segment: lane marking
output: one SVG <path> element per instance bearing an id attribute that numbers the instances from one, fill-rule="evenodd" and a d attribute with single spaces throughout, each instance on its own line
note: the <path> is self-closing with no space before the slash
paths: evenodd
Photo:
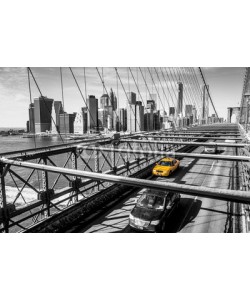
<path id="1" fill-rule="evenodd" d="M 215 163 L 215 161 L 214 161 L 209 171 L 211 171 L 212 170 Z"/>

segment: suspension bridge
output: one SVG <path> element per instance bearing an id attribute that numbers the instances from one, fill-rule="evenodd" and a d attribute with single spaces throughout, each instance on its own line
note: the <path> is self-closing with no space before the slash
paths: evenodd
<path id="1" fill-rule="evenodd" d="M 27 77 L 30 99 L 30 111 L 34 110 L 34 90 L 50 119 L 46 124 L 50 130 L 46 132 L 47 136 L 57 136 L 59 143 L 41 148 L 37 146 L 37 129 L 41 132 L 42 124 L 33 119 L 29 119 L 29 135 L 34 141 L 34 147 L 30 148 L 0 153 L 0 228 L 1 232 L 131 232 L 128 222 L 129 215 L 144 189 L 149 188 L 156 191 L 169 191 L 181 193 L 180 205 L 168 218 L 163 232 L 249 232 L 250 180 L 250 141 L 249 137 L 250 69 L 246 67 L 240 109 L 235 123 L 225 122 L 218 114 L 211 94 L 212 90 L 206 81 L 205 75 L 201 68 L 114 68 L 105 76 L 105 68 L 92 68 L 95 79 L 103 94 L 100 100 L 103 107 L 98 111 L 98 98 L 88 96 L 88 75 L 84 67 L 82 71 L 84 84 L 79 79 L 74 69 L 69 68 L 68 72 L 72 77 L 84 107 L 80 115 L 80 133 L 70 132 L 70 125 L 64 120 L 69 117 L 65 112 L 65 70 L 60 68 L 59 74 L 61 85 L 61 113 L 57 115 L 51 112 L 57 107 L 44 96 L 39 84 L 39 78 L 31 68 L 27 68 Z M 174 157 L 180 161 L 180 168 L 169 177 L 152 177 L 152 169 L 163 157 Z M 204 148 L 208 145 L 217 149 L 217 154 L 204 153 Z"/>

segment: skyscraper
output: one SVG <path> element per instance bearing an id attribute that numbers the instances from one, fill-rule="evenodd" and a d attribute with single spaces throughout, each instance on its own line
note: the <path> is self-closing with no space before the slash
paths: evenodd
<path id="1" fill-rule="evenodd" d="M 87 99 L 88 113 L 87 111 L 88 132 L 92 132 L 98 130 L 98 99 L 93 95 L 89 95 L 89 96 Z"/>
<path id="2" fill-rule="evenodd" d="M 31 133 L 35 133 L 35 116 L 34 109 L 34 105 L 32 102 L 29 106 L 29 132 Z"/>
<path id="3" fill-rule="evenodd" d="M 98 109 L 98 122 L 99 128 L 100 130 L 104 130 L 104 128 L 107 128 L 107 123 L 108 113 L 106 109 L 105 108 L 102 108 Z"/>
<path id="4" fill-rule="evenodd" d="M 83 107 L 82 110 L 83 126 L 83 133 L 87 133 L 88 129 L 88 118 L 87 107 Z"/>
<path id="5" fill-rule="evenodd" d="M 131 104 L 135 105 L 136 103 L 136 93 L 132 92 L 127 92 L 127 96 L 129 104 Z"/>
<path id="6" fill-rule="evenodd" d="M 59 115 L 63 113 L 64 113 L 63 107 L 62 105 L 62 101 L 54 101 L 54 106 L 56 118 L 56 121 L 55 119 L 57 130 L 59 130 L 59 125 L 60 119 Z"/>
<path id="7" fill-rule="evenodd" d="M 51 116 L 53 101 L 55 100 L 42 96 L 38 98 L 34 98 L 34 107 L 35 127 L 35 132 L 38 133 L 49 131 L 51 130 Z"/>
<path id="8" fill-rule="evenodd" d="M 155 100 L 147 100 L 147 109 L 156 110 L 156 105 Z"/>
<path id="9" fill-rule="evenodd" d="M 175 107 L 169 107 L 169 116 L 175 116 Z"/>
<path id="10" fill-rule="evenodd" d="M 136 132 L 136 104 L 128 104 L 127 107 L 127 131 L 132 132 Z"/>
<path id="11" fill-rule="evenodd" d="M 177 115 L 180 117 L 182 117 L 183 111 L 183 86 L 182 82 L 178 82 L 178 98 L 177 111 Z"/>
<path id="12" fill-rule="evenodd" d="M 136 131 L 144 131 L 144 107 L 140 101 L 137 101 L 136 108 L 136 121 L 135 125 Z"/>
<path id="13" fill-rule="evenodd" d="M 103 94 L 100 98 L 100 109 L 106 109 L 104 108 L 109 106 L 109 95 L 107 94 Z"/>
<path id="14" fill-rule="evenodd" d="M 74 123 L 76 115 L 76 113 L 70 114 L 63 112 L 65 113 L 63 113 L 59 115 L 60 121 L 59 120 L 60 128 L 59 126 L 60 133 L 64 133 L 65 134 L 70 133 L 74 133 Z"/>
<path id="15" fill-rule="evenodd" d="M 192 114 L 193 112 L 193 105 L 187 104 L 185 107 L 185 117 L 189 118 Z"/>
<path id="16" fill-rule="evenodd" d="M 124 108 L 120 108 L 119 111 L 119 126 L 120 131 L 126 131 L 127 129 L 127 110 Z"/>
<path id="17" fill-rule="evenodd" d="M 207 123 L 209 114 L 209 105 L 208 92 L 209 88 L 208 84 L 207 86 L 204 85 L 202 89 L 202 121 L 203 123 Z"/>
<path id="18" fill-rule="evenodd" d="M 147 111 L 146 109 L 146 112 L 144 116 L 144 130 L 147 131 L 152 131 L 153 129 L 153 125 L 154 121 L 153 123 L 154 118 L 153 111 L 152 109 L 148 109 Z"/>

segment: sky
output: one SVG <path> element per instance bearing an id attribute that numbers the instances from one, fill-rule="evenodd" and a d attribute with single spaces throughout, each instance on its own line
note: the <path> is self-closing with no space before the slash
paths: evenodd
<path id="1" fill-rule="evenodd" d="M 140 91 L 141 97 L 139 97 L 133 78 L 128 68 L 118 68 L 119 79 L 114 68 L 100 68 L 97 69 L 103 77 L 105 86 L 109 93 L 111 87 L 118 96 L 118 107 L 126 107 L 127 98 L 124 91 L 133 91 L 137 93 L 137 100 L 146 102 L 149 92 L 156 94 L 159 92 L 158 103 L 158 108 L 165 107 L 168 112 L 168 105 L 172 106 L 175 102 L 176 82 L 179 78 L 173 76 L 165 77 L 165 83 L 158 67 L 159 80 L 153 68 L 150 68 L 154 83 L 153 83 L 147 68 L 141 68 L 142 74 L 138 68 L 131 68 L 132 73 Z M 28 82 L 27 68 L 6 68 L 0 68 L 0 127 L 25 127 L 28 119 L 28 109 L 30 101 Z M 240 105 L 245 68 L 229 67 L 221 68 L 206 67 L 202 68 L 207 84 L 209 85 L 210 93 L 219 116 L 226 118 L 227 114 L 227 107 Z M 48 67 L 37 68 L 33 67 L 31 70 L 43 95 L 56 100 L 62 100 L 62 91 L 60 77 L 60 68 Z M 96 68 L 71 68 L 74 74 L 84 97 L 86 100 L 86 95 L 95 95 L 98 100 L 105 90 L 104 90 Z M 62 68 L 63 87 L 65 110 L 69 113 L 80 111 L 80 107 L 85 106 L 84 101 L 79 91 L 69 68 Z M 189 103 L 191 94 L 196 96 L 198 90 L 194 91 L 190 85 L 185 84 L 184 102 Z M 32 99 L 39 96 L 39 92 L 31 76 L 31 93 Z M 197 68 L 195 68 L 200 85 L 202 82 Z M 186 67 L 181 73 L 189 74 L 189 70 Z M 143 80 L 142 73 L 147 82 L 148 90 Z M 212 107 L 210 105 L 210 112 L 213 113 Z M 161 85 L 164 87 L 165 95 L 163 91 Z M 86 81 L 86 91 L 85 88 L 85 79 Z M 170 88 L 174 87 L 174 91 Z"/>

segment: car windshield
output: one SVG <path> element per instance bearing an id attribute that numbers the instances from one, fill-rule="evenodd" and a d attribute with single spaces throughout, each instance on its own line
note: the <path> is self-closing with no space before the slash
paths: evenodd
<path id="1" fill-rule="evenodd" d="M 164 197 L 157 196 L 153 195 L 145 195 L 138 201 L 137 206 L 149 209 L 159 210 L 163 210 L 164 206 Z"/>
<path id="2" fill-rule="evenodd" d="M 160 161 L 158 164 L 162 166 L 171 166 L 171 164 L 172 166 L 171 161 Z"/>
<path id="3" fill-rule="evenodd" d="M 212 149 L 216 146 L 210 145 L 208 146 L 205 147 L 211 149 Z"/>

